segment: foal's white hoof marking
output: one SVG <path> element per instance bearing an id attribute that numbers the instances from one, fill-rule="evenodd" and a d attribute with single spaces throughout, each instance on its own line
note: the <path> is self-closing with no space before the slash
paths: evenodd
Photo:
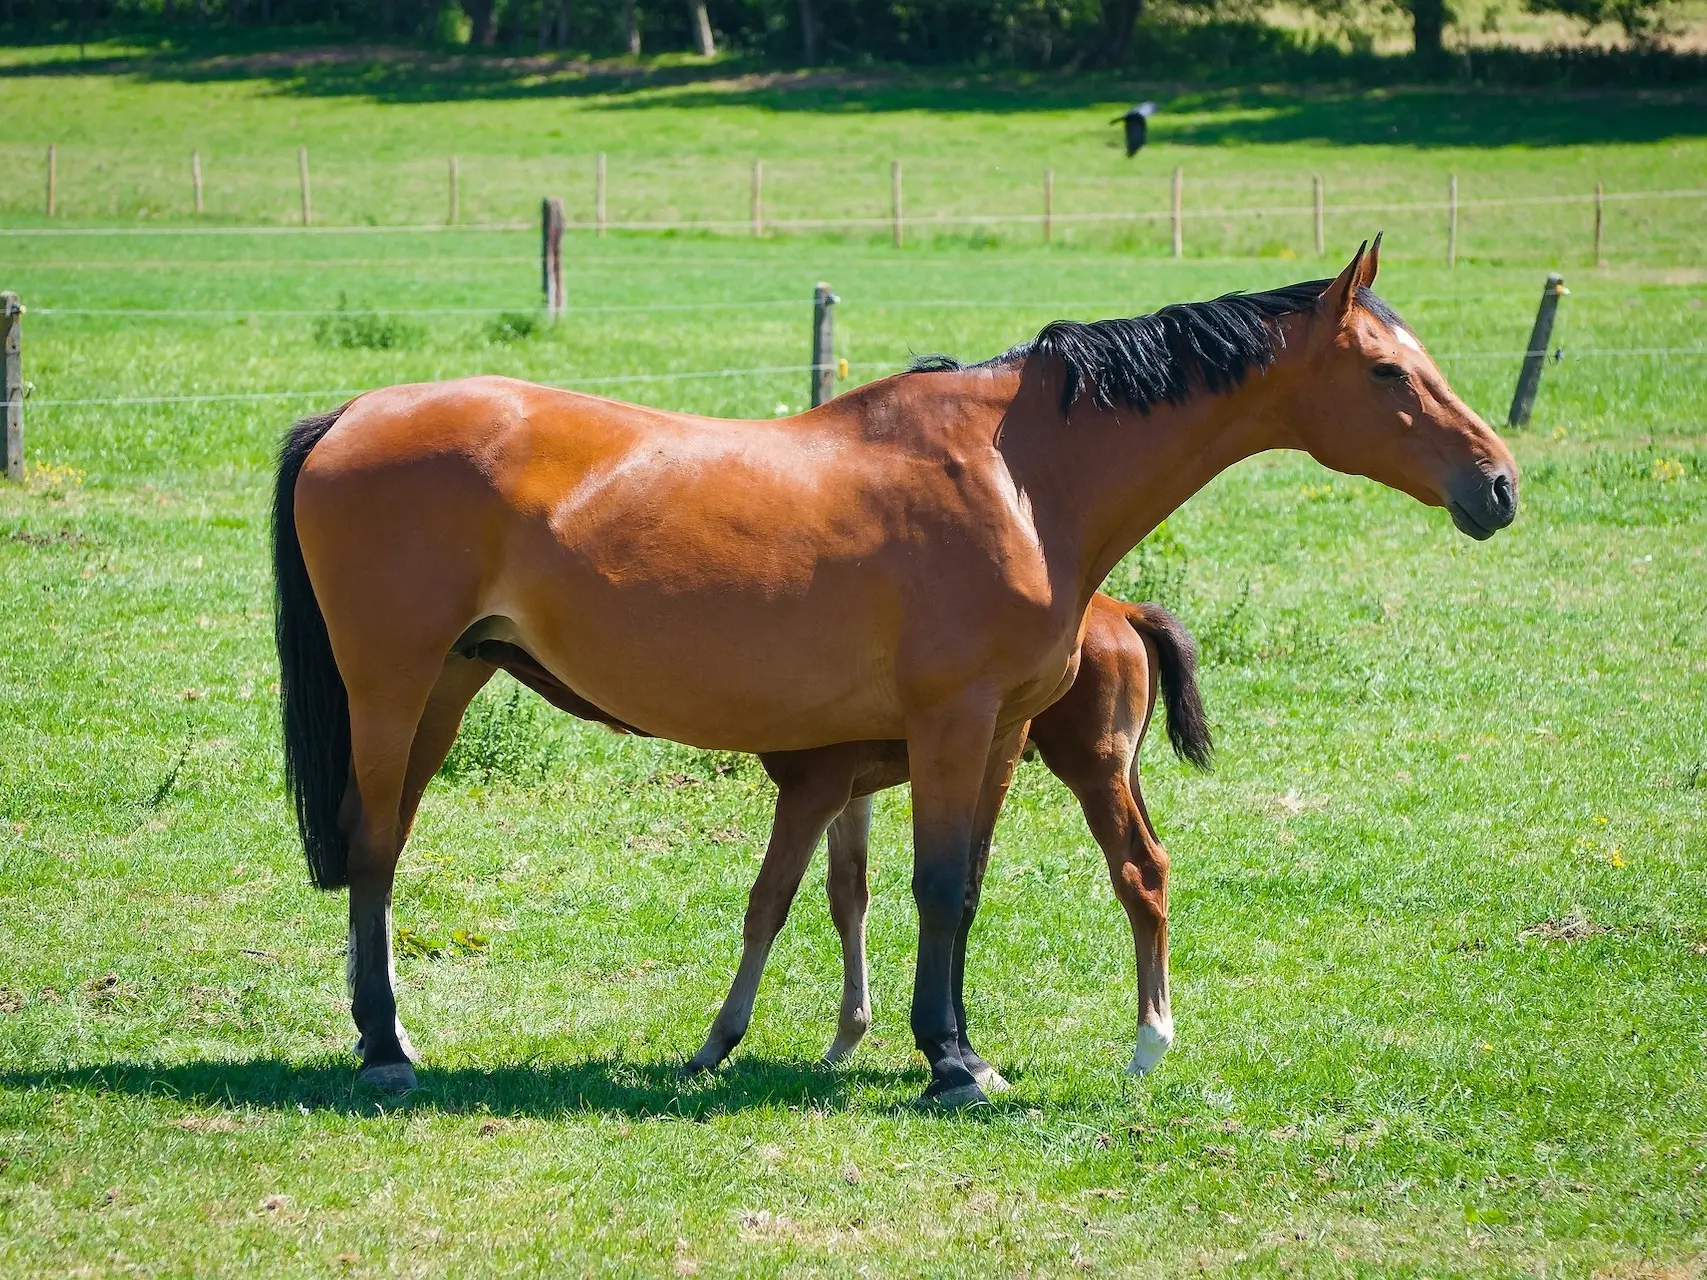
<path id="1" fill-rule="evenodd" d="M 974 1077 L 977 1083 L 986 1094 L 995 1094 L 1009 1091 L 1012 1086 L 994 1067 L 987 1066 L 980 1072 L 975 1072 Z"/>
<path id="2" fill-rule="evenodd" d="M 1146 1074 L 1157 1066 L 1168 1051 L 1175 1039 L 1171 1019 L 1160 1025 L 1147 1024 L 1140 1026 L 1133 1058 L 1127 1069 L 1130 1074 Z"/>
<path id="3" fill-rule="evenodd" d="M 413 1091 L 417 1086 L 416 1076 L 411 1064 L 404 1062 L 377 1065 L 363 1069 L 357 1078 L 364 1085 L 384 1093 L 398 1095 Z"/>
<path id="4" fill-rule="evenodd" d="M 822 1058 L 824 1062 L 831 1065 L 841 1063 L 851 1056 L 859 1044 L 863 1034 L 863 1027 L 860 1032 L 851 1035 L 839 1033 Z"/>

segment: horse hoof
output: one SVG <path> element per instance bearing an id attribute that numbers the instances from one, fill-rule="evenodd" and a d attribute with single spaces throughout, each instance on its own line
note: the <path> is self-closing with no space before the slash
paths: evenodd
<path id="1" fill-rule="evenodd" d="M 408 1093 L 417 1088 L 416 1073 L 408 1062 L 380 1064 L 364 1068 L 358 1075 L 359 1082 L 368 1087 L 389 1095 L 400 1095 Z"/>
<path id="2" fill-rule="evenodd" d="M 1144 1025 L 1139 1028 L 1137 1042 L 1133 1058 L 1127 1069 L 1128 1073 L 1138 1075 L 1147 1074 L 1157 1066 L 1170 1048 L 1174 1039 L 1171 1021 L 1164 1026 Z"/>
<path id="3" fill-rule="evenodd" d="M 928 1092 L 921 1098 L 921 1105 L 929 1108 L 953 1111 L 989 1105 L 987 1097 L 976 1082 L 965 1085 L 950 1087 L 934 1095 Z"/>
<path id="4" fill-rule="evenodd" d="M 982 1070 L 974 1072 L 974 1079 L 986 1094 L 997 1094 L 1009 1091 L 1013 1086 L 993 1067 L 986 1064 Z"/>

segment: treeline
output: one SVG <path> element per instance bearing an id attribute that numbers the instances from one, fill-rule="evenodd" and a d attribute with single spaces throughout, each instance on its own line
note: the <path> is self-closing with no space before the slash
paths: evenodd
<path id="1" fill-rule="evenodd" d="M 347 33 L 513 51 L 570 50 L 598 55 L 693 50 L 709 56 L 723 49 L 790 62 L 847 64 L 869 59 L 891 62 L 979 64 L 1067 70 L 1143 65 L 1156 70 L 1192 42 L 1192 33 L 1210 32 L 1195 45 L 1220 43 L 1223 60 L 1259 59 L 1278 46 L 1307 56 L 1310 41 L 1262 24 L 1257 0 L 0 0 L 0 30 L 71 34 L 144 24 L 201 24 L 245 28 L 320 27 Z M 1446 63 L 1445 33 L 1454 16 L 1450 0 L 1299 0 L 1304 6 L 1352 31 L 1368 13 L 1402 11 L 1412 27 L 1417 68 L 1425 71 Z M 1523 0 L 1530 10 L 1558 12 L 1590 24 L 1616 22 L 1638 46 L 1660 29 L 1666 0 Z"/>

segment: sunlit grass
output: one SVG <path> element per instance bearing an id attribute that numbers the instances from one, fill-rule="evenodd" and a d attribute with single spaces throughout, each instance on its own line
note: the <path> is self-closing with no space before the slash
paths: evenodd
<path id="1" fill-rule="evenodd" d="M 1533 427 L 1511 438 L 1526 472 L 1519 523 L 1485 546 L 1459 538 L 1442 514 L 1291 455 L 1254 459 L 1195 497 L 1113 583 L 1173 605 L 1202 638 L 1220 767 L 1203 778 L 1150 749 L 1145 790 L 1172 855 L 1176 1052 L 1146 1081 L 1121 1076 L 1134 1026 L 1130 941 L 1072 798 L 1036 764 L 1023 769 L 1003 822 L 968 981 L 977 1043 L 1017 1086 L 983 1116 L 933 1117 L 909 1109 L 924 1077 L 905 1025 L 914 940 L 904 791 L 879 802 L 871 942 L 877 1027 L 846 1070 L 813 1065 L 833 1033 L 839 965 L 823 896 L 810 879 L 775 953 L 752 1034 L 722 1076 L 679 1082 L 731 972 L 773 793 L 754 765 L 574 725 L 499 680 L 427 801 L 397 892 L 403 1015 L 427 1061 L 419 1093 L 397 1105 L 355 1091 L 342 975 L 343 899 L 309 890 L 278 777 L 265 516 L 268 461 L 283 424 L 336 396 L 119 405 L 65 401 L 351 388 L 492 370 L 554 382 L 805 365 L 814 282 L 838 289 L 838 349 L 861 381 L 921 350 L 991 355 L 1056 317 L 1108 315 L 1331 271 L 1335 262 L 1165 261 L 1110 249 L 714 239 L 623 236 L 572 241 L 569 315 L 525 333 L 539 287 L 530 234 L 259 241 L 0 242 L 0 282 L 26 294 L 29 484 L 0 489 L 0 1270 L 361 1273 L 485 1271 L 1072 1273 L 1577 1274 L 1699 1264 L 1702 1214 L 1707 640 L 1707 360 L 1598 352 L 1703 346 L 1703 284 L 1636 266 L 1574 269 Z M 1501 421 L 1541 284 L 1540 262 L 1428 266 L 1398 238 L 1380 284 L 1479 410 Z M 805 403 L 806 372 L 600 385 L 613 394 L 693 411 L 760 416 Z M 218 311 L 147 319 L 69 313 L 109 306 Z"/>

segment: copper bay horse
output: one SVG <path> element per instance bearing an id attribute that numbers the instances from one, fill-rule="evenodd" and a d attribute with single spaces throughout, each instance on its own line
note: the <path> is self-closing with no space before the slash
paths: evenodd
<path id="1" fill-rule="evenodd" d="M 1067 693 L 1031 721 L 1027 741 L 1077 797 L 1105 857 L 1117 898 L 1127 914 L 1135 948 L 1138 991 L 1138 1031 L 1130 1071 L 1153 1069 L 1173 1042 L 1167 959 L 1167 858 L 1140 795 L 1138 756 L 1160 686 L 1167 709 L 1168 735 L 1177 755 L 1207 769 L 1212 744 L 1196 682 L 1196 644 L 1172 613 L 1151 604 L 1130 605 L 1099 593 L 1092 598 L 1075 678 Z M 689 1072 L 714 1069 L 745 1035 L 765 963 L 819 839 L 829 833 L 828 893 L 842 948 L 844 977 L 838 1032 L 825 1058 L 834 1062 L 850 1054 L 870 1023 L 863 925 L 868 904 L 867 853 L 873 793 L 908 781 L 905 743 L 870 742 L 760 756 L 779 791 L 763 867 L 750 891 L 738 974 L 703 1046 L 688 1064 Z M 561 710 L 598 722 L 606 719 L 513 644 L 485 639 L 466 656 L 507 671 Z M 962 1061 L 982 1088 L 1005 1087 L 1005 1080 L 971 1047 L 963 991 L 967 921 L 956 939 L 953 995 Z M 989 852 L 992 831 L 975 832 L 969 896 L 976 905 Z"/>
<path id="2" fill-rule="evenodd" d="M 1090 598 L 1111 567 L 1182 502 L 1234 462 L 1270 448 L 1303 449 L 1332 469 L 1370 477 L 1448 511 L 1460 531 L 1485 539 L 1515 518 L 1518 468 L 1505 444 L 1459 398 L 1401 319 L 1372 293 L 1380 238 L 1332 280 L 1172 307 L 1136 319 L 1048 325 L 1032 342 L 978 366 L 937 359 L 782 421 L 735 422 L 669 413 L 495 377 L 381 389 L 293 427 L 281 451 L 274 509 L 274 556 L 287 774 L 310 867 L 318 885 L 349 888 L 349 986 L 364 1080 L 386 1089 L 414 1083 L 392 979 L 390 899 L 395 867 L 422 795 L 490 665 L 462 655 L 486 639 L 512 644 L 611 721 L 692 745 L 765 754 L 873 741 L 905 742 L 913 795 L 913 892 L 920 922 L 910 1024 L 932 1075 L 925 1096 L 951 1106 L 983 1098 L 963 1059 L 952 993 L 956 939 L 971 922 L 973 841 L 997 813 L 1029 720 L 1071 685 Z"/>

